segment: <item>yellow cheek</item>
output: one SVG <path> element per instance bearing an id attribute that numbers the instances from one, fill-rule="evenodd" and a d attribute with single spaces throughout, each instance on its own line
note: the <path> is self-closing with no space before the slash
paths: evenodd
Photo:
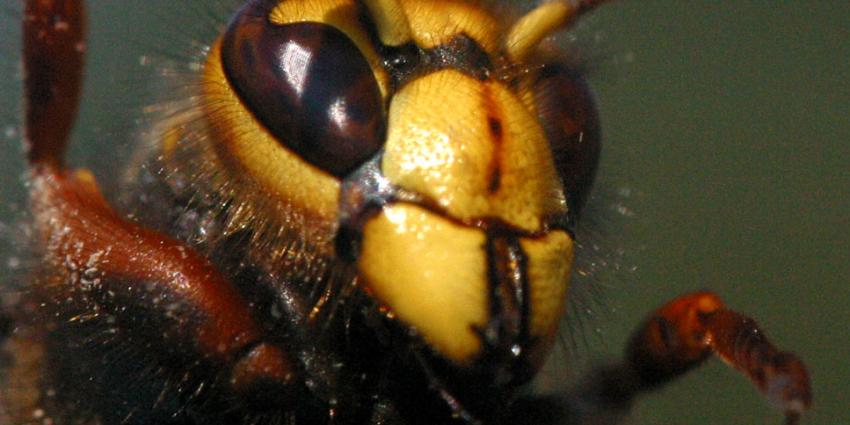
<path id="1" fill-rule="evenodd" d="M 416 329 L 428 344 L 446 357 L 458 363 L 468 363 L 481 349 L 481 341 L 473 329 L 482 329 L 488 320 L 485 234 L 479 230 L 462 227 L 415 206 L 402 204 L 388 207 L 364 226 L 363 244 L 358 264 L 367 287 L 378 300 L 389 306 L 401 321 Z"/>
<path id="2" fill-rule="evenodd" d="M 573 258 L 573 242 L 569 235 L 561 231 L 555 231 L 537 239 L 521 239 L 520 243 L 528 259 L 528 274 L 531 294 L 530 298 L 531 310 L 530 330 L 532 335 L 543 338 L 550 338 L 557 332 L 559 323 L 563 313 L 571 273 Z"/>

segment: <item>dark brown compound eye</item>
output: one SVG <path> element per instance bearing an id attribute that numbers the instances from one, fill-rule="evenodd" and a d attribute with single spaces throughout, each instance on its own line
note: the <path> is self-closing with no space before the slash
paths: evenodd
<path id="1" fill-rule="evenodd" d="M 600 129 L 597 110 L 593 96 L 585 80 L 579 72 L 563 64 L 555 63 L 545 65 L 537 76 L 534 87 L 539 118 L 549 141 L 558 172 L 566 193 L 572 217 L 576 218 L 587 199 L 595 175 L 600 153 Z"/>
<path id="2" fill-rule="evenodd" d="M 376 153 L 384 142 L 386 122 L 381 92 L 368 62 L 358 48 L 343 32 L 329 25 L 308 22 L 279 25 L 270 22 L 262 1 L 248 2 L 232 21 L 222 41 L 222 61 L 227 78 L 246 106 L 283 145 L 310 163 L 337 177 L 343 177 Z"/>

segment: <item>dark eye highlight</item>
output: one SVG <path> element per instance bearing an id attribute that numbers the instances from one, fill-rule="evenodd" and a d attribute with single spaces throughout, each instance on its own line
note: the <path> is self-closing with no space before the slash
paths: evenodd
<path id="1" fill-rule="evenodd" d="M 553 63 L 545 66 L 538 75 L 534 87 L 539 118 L 549 141 L 558 172 L 565 190 L 572 216 L 577 216 L 588 197 L 594 178 L 599 158 L 601 136 L 597 108 L 591 91 L 582 75 L 577 71 L 563 64 Z"/>
<path id="2" fill-rule="evenodd" d="M 227 78 L 246 106 L 283 145 L 310 163 L 337 177 L 343 177 L 378 151 L 384 143 L 386 120 L 380 89 L 369 64 L 358 48 L 343 32 L 329 25 L 309 22 L 279 25 L 270 22 L 264 13 L 257 13 L 251 2 L 234 18 L 222 41 L 222 61 Z"/>

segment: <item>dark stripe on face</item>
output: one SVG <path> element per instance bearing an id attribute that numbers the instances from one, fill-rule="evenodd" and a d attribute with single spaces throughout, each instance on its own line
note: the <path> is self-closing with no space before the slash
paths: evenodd
<path id="1" fill-rule="evenodd" d="M 487 176 L 487 191 L 491 194 L 498 192 L 501 186 L 501 179 L 502 175 L 501 168 L 501 164 L 503 157 L 504 128 L 502 123 L 501 112 L 493 98 L 489 86 L 483 85 L 484 92 L 482 93 L 483 101 L 483 106 L 486 111 L 487 125 L 493 147 L 492 156 L 488 165 Z"/>
<path id="2" fill-rule="evenodd" d="M 574 234 L 567 213 L 543 217 L 541 229 L 528 231 L 496 218 L 490 217 L 466 219 L 460 219 L 453 216 L 435 200 L 421 194 L 407 190 L 392 183 L 384 176 L 380 166 L 382 157 L 379 153 L 342 181 L 338 214 L 339 225 L 335 240 L 337 255 L 349 261 L 354 261 L 358 256 L 363 227 L 370 218 L 379 213 L 386 206 L 397 203 L 408 203 L 422 208 L 458 225 L 480 229 L 488 234 L 511 235 L 512 237 L 533 239 L 542 237 L 554 230 L 563 230 L 574 239 Z"/>

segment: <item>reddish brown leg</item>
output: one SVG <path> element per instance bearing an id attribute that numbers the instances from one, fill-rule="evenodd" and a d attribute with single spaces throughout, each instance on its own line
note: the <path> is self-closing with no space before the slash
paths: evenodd
<path id="1" fill-rule="evenodd" d="M 626 357 L 623 363 L 597 370 L 583 385 L 574 399 L 567 402 L 583 416 L 620 415 L 627 411 L 636 395 L 662 386 L 699 365 L 713 354 L 745 374 L 786 416 L 786 424 L 796 424 L 800 416 L 811 404 L 810 381 L 804 365 L 794 354 L 777 350 L 768 340 L 753 319 L 726 308 L 717 296 L 707 291 L 682 296 L 659 308 L 634 333 L 626 351 Z"/>
<path id="2" fill-rule="evenodd" d="M 24 54 L 26 114 L 26 137 L 32 176 L 31 203 L 48 277 L 37 282 L 37 290 L 56 303 L 48 306 L 60 320 L 68 322 L 95 320 L 108 315 L 122 331 L 144 342 L 144 346 L 164 355 L 185 355 L 230 366 L 230 381 L 237 389 L 247 387 L 259 379 L 288 385 L 292 380 L 292 364 L 280 349 L 263 341 L 261 331 L 251 315 L 248 304 L 208 261 L 179 242 L 124 219 L 109 206 L 98 190 L 94 177 L 87 170 L 69 171 L 63 167 L 63 156 L 79 100 L 84 48 L 83 2 L 79 0 L 27 0 L 24 21 Z"/>
<path id="3" fill-rule="evenodd" d="M 768 340 L 753 319 L 726 308 L 716 295 L 706 292 L 700 292 L 679 297 L 657 310 L 632 338 L 628 351 L 628 361 L 640 378 L 641 386 L 647 390 L 662 385 L 698 365 L 713 353 L 725 362 L 748 376 L 770 401 L 785 412 L 788 423 L 797 423 L 799 416 L 811 405 L 811 393 L 809 377 L 801 360 L 794 354 L 777 350 Z"/>
<path id="4" fill-rule="evenodd" d="M 85 47 L 84 34 L 85 27 L 83 2 L 75 0 L 31 0 L 26 2 L 23 26 L 25 74 L 24 97 L 26 104 L 26 140 L 29 151 L 28 159 L 33 166 L 48 166 L 58 169 L 62 164 L 67 139 L 75 119 L 80 94 Z"/>

